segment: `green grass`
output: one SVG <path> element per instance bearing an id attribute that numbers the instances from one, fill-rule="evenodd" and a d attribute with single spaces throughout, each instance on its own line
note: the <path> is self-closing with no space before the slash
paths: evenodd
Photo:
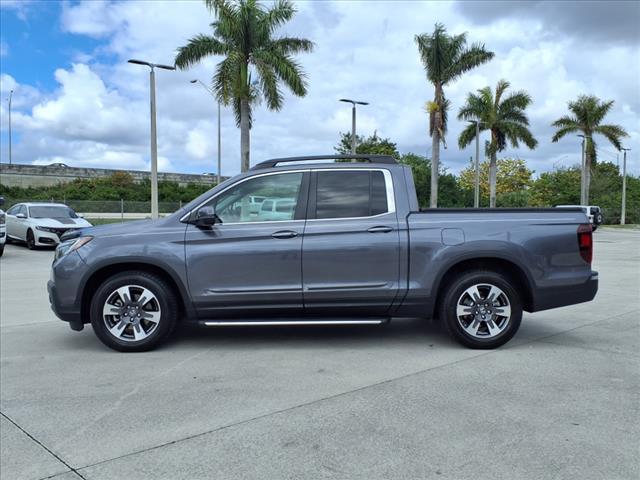
<path id="1" fill-rule="evenodd" d="M 117 218 L 84 218 L 94 226 L 110 224 L 121 223 L 138 220 L 141 220 L 139 219 L 131 219 L 127 218 L 123 219 Z"/>
<path id="2" fill-rule="evenodd" d="M 612 228 L 623 229 L 640 230 L 640 224 L 627 224 L 623 225 L 617 224 L 612 224 L 608 225 L 602 225 L 602 227 Z"/>

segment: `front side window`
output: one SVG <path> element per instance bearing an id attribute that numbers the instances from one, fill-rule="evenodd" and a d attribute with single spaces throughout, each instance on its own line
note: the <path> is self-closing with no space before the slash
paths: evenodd
<path id="1" fill-rule="evenodd" d="M 20 205 L 14 205 L 6 212 L 8 215 L 12 215 L 15 216 L 18 212 L 19 214 Z"/>
<path id="2" fill-rule="evenodd" d="M 267 221 L 285 221 L 294 219 L 303 177 L 303 172 L 293 172 L 261 176 L 249 179 L 232 187 L 215 198 L 207 204 L 214 207 L 216 213 L 223 223 L 237 223 Z M 273 208 L 274 203 L 279 206 L 280 202 L 285 202 L 287 208 L 282 211 Z"/>
<path id="3" fill-rule="evenodd" d="M 381 214 L 389 211 L 384 175 L 382 171 L 352 171 L 339 170 L 335 171 L 317 171 L 316 207 L 316 219 L 367 217 Z"/>

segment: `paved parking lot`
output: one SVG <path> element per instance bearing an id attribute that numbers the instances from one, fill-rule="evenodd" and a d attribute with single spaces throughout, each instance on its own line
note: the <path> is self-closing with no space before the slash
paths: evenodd
<path id="1" fill-rule="evenodd" d="M 467 350 L 450 341 L 437 325 L 410 320 L 377 327 L 360 327 L 187 330 L 157 352 L 123 355 L 109 350 L 96 340 L 90 327 L 74 333 L 50 312 L 45 288 L 52 252 L 8 246 L 0 263 L 1 370 L 0 383 L 1 477 L 5 479 L 165 479 L 395 478 L 482 479 L 512 478 L 640 479 L 640 231 L 602 230 L 595 234 L 595 269 L 600 270 L 600 290 L 595 302 L 525 316 L 520 332 L 507 346 L 491 352 Z"/>

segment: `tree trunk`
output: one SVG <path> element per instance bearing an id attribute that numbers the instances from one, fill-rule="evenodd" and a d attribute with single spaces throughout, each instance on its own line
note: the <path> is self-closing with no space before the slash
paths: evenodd
<path id="1" fill-rule="evenodd" d="M 496 153 L 492 152 L 490 157 L 489 178 L 490 200 L 489 208 L 496 208 L 496 190 L 497 168 Z"/>
<path id="2" fill-rule="evenodd" d="M 430 192 L 430 208 L 437 208 L 438 200 L 438 185 L 439 163 L 440 152 L 439 150 L 440 142 L 439 133 L 436 127 L 433 132 L 432 141 L 431 169 Z"/>
<path id="3" fill-rule="evenodd" d="M 586 146 L 587 146 L 585 154 L 584 177 L 584 201 L 583 205 L 589 205 L 589 195 L 591 175 L 591 163 L 592 165 L 591 153 L 588 141 Z"/>
<path id="4" fill-rule="evenodd" d="M 241 116 L 240 120 L 241 146 L 241 172 L 245 172 L 249 170 L 250 162 L 250 136 L 249 113 L 249 103 L 248 99 L 244 98 L 240 102 L 240 112 Z"/>

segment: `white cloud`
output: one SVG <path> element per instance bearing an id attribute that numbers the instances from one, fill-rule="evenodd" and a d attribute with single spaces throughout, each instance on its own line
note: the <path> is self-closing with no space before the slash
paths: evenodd
<path id="1" fill-rule="evenodd" d="M 441 152 L 443 164 L 455 172 L 466 165 L 474 147 L 459 152 L 455 142 L 463 125 L 454 118 L 468 93 L 506 77 L 514 90 L 526 89 L 535 100 L 528 113 L 540 146 L 535 151 L 507 149 L 505 155 L 522 156 L 538 171 L 580 162 L 579 142 L 570 138 L 552 145 L 550 122 L 566 112 L 566 103 L 584 92 L 617 101 L 607 121 L 624 125 L 631 134 L 630 170 L 639 175 L 640 127 L 638 120 L 640 109 L 640 49 L 637 42 L 603 44 L 586 48 L 570 29 L 549 29 L 545 17 L 520 15 L 497 19 L 477 25 L 459 12 L 456 4 L 439 2 L 298 2 L 299 14 L 282 32 L 307 37 L 316 43 L 315 52 L 298 57 L 310 77 L 309 95 L 301 99 L 288 94 L 282 112 L 269 112 L 263 104 L 255 109 L 251 143 L 253 163 L 269 157 L 333 152 L 339 132 L 351 131 L 350 105 L 337 102 L 340 97 L 360 98 L 372 104 L 358 109 L 358 133 L 389 136 L 402 150 L 424 154 L 430 151 L 424 102 L 433 97 L 433 87 L 427 83 L 414 41 L 414 34 L 431 31 L 436 20 L 445 23 L 452 34 L 468 31 L 469 42 L 482 41 L 497 54 L 494 60 L 447 86 L 446 92 L 452 103 L 447 150 Z M 60 26 L 65 32 L 97 38 L 102 43 L 94 52 L 74 52 L 74 64 L 54 72 L 59 88 L 52 92 L 41 92 L 27 85 L 17 85 L 8 74 L 1 77 L 3 99 L 10 85 L 14 86 L 15 124 L 22 136 L 13 156 L 27 162 L 67 158 L 68 162 L 84 165 L 146 167 L 149 159 L 149 69 L 125 63 L 130 57 L 172 64 L 176 49 L 197 33 L 209 33 L 212 18 L 201 2 L 86 2 L 64 5 Z M 200 172 L 215 171 L 216 145 L 216 103 L 200 86 L 188 83 L 193 77 L 208 82 L 219 59 L 211 58 L 187 72 L 157 71 L 158 141 L 161 168 Z M 239 134 L 231 111 L 224 107 L 222 121 L 223 175 L 239 172 Z M 108 58 L 110 63 L 98 63 L 98 58 Z M 612 150 L 603 139 L 600 147 Z M 3 127 L 6 107 L 2 105 Z"/>

